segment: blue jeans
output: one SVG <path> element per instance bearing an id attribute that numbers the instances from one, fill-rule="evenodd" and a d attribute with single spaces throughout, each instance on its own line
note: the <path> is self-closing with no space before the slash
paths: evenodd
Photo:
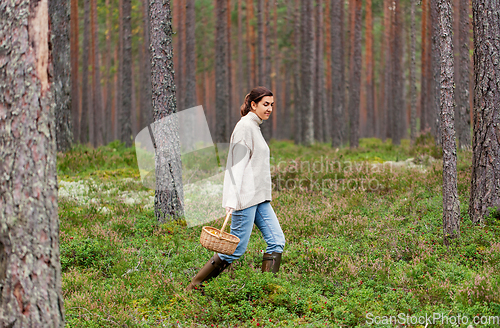
<path id="1" fill-rule="evenodd" d="M 275 252 L 282 253 L 285 245 L 285 238 L 276 215 L 269 201 L 265 201 L 261 203 L 232 213 L 232 219 L 230 233 L 241 239 L 235 251 L 232 255 L 218 254 L 221 259 L 231 263 L 241 257 L 246 250 L 254 224 L 260 229 L 267 244 L 266 253 L 270 253 Z"/>

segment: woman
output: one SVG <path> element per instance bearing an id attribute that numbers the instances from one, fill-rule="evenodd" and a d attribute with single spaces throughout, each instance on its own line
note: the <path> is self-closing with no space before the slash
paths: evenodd
<path id="1" fill-rule="evenodd" d="M 226 215 L 231 212 L 232 216 L 231 229 L 230 233 L 241 239 L 233 255 L 216 254 L 210 259 L 192 280 L 186 290 L 190 290 L 199 286 L 205 281 L 216 277 L 223 271 L 235 260 L 242 256 L 247 247 L 254 223 L 260 229 L 267 244 L 267 249 L 263 256 L 262 272 L 269 272 L 277 273 L 281 262 L 281 256 L 285 243 L 284 235 L 275 213 L 270 205 L 272 186 L 270 172 L 270 163 L 269 148 L 261 132 L 259 125 L 269 118 L 273 108 L 274 100 L 272 92 L 267 88 L 259 86 L 246 95 L 244 103 L 240 109 L 242 117 L 235 127 L 231 137 L 224 183 L 222 207 L 226 208 Z"/>

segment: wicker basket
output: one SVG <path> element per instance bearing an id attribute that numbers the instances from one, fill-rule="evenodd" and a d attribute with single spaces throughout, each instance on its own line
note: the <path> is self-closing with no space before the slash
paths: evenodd
<path id="1" fill-rule="evenodd" d="M 226 217 L 222 227 L 220 230 L 209 226 L 204 226 L 201 233 L 200 240 L 202 246 L 212 251 L 228 255 L 232 255 L 234 252 L 240 240 L 239 238 L 224 231 L 231 213 L 228 213 Z"/>

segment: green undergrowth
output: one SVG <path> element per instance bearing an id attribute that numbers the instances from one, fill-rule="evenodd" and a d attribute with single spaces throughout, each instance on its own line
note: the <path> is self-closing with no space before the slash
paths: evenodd
<path id="1" fill-rule="evenodd" d="M 470 183 L 471 152 L 458 151 L 458 185 L 461 215 L 461 236 L 448 247 L 443 245 L 442 224 L 442 165 L 432 139 L 421 137 L 412 148 L 405 139 L 400 146 L 374 139 L 361 139 L 359 149 L 333 149 L 327 144 L 317 144 L 308 148 L 294 145 L 288 141 L 272 141 L 270 145 L 274 169 L 272 176 L 274 185 L 272 205 L 279 219 L 287 240 L 278 276 L 260 272 L 262 253 L 266 246 L 258 229 L 254 227 L 246 253 L 225 272 L 207 284 L 204 297 L 199 291 L 187 292 L 183 289 L 213 254 L 199 244 L 201 226 L 187 228 L 183 222 L 157 223 L 151 204 L 154 193 L 141 185 L 133 150 L 116 142 L 96 150 L 80 146 L 58 157 L 60 188 L 66 188 L 67 195 L 59 198 L 61 264 L 63 271 L 63 290 L 67 327 L 359 327 L 370 326 L 369 318 L 389 316 L 417 317 L 435 314 L 468 316 L 470 324 L 475 316 L 500 316 L 500 217 L 493 215 L 481 225 L 472 225 L 467 213 Z M 322 162 L 330 168 L 312 170 L 300 164 Z M 220 227 L 224 218 L 220 218 L 209 225 Z M 398 326 L 378 321 L 377 327 Z M 440 321 L 434 327 L 452 327 Z M 409 162 L 411 157 L 413 166 L 393 164 Z M 491 322 L 483 327 L 497 326 Z"/>

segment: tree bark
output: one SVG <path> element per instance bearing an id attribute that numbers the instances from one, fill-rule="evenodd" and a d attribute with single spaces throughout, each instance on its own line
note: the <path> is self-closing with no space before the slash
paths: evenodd
<path id="1" fill-rule="evenodd" d="M 366 55 L 366 105 L 367 117 L 366 136 L 370 137 L 374 136 L 375 123 L 374 106 L 375 105 L 374 98 L 374 84 L 373 65 L 374 67 L 373 58 L 373 29 L 372 6 L 372 0 L 366 0 L 366 12 L 365 25 L 366 23 L 365 32 L 365 41 Z"/>
<path id="2" fill-rule="evenodd" d="M 345 105 L 344 60 L 343 39 L 344 31 L 343 27 L 344 23 L 343 18 L 344 4 L 342 0 L 331 0 L 331 46 L 332 82 L 332 104 L 333 106 L 331 130 L 332 143 L 332 147 L 340 147 L 345 141 L 345 131 L 344 127 L 346 123 L 344 119 Z"/>
<path id="3" fill-rule="evenodd" d="M 122 104 L 120 112 L 120 141 L 125 143 L 126 147 L 130 147 L 132 144 L 132 124 L 131 120 L 132 110 L 132 101 L 131 97 L 132 93 L 132 67 L 131 30 L 131 0 L 122 0 L 123 15 L 122 19 L 123 31 L 123 39 L 122 43 L 123 47 L 122 52 L 122 70 L 120 88 L 121 86 L 121 92 Z"/>
<path id="4" fill-rule="evenodd" d="M 316 0 L 315 7 L 315 47 L 316 51 L 315 53 L 316 57 L 314 61 L 315 77 L 315 87 L 314 85 L 315 94 L 314 98 L 316 103 L 314 107 L 314 138 L 319 142 L 325 142 L 323 127 L 324 119 L 324 89 L 323 78 L 324 74 L 323 53 L 323 7 L 322 0 Z"/>
<path id="5" fill-rule="evenodd" d="M 441 62 L 440 87 L 441 85 L 440 100 L 440 115 L 443 155 L 443 225 L 444 241 L 446 245 L 450 244 L 451 239 L 458 238 L 460 233 L 459 227 L 460 219 L 460 210 L 457 186 L 457 162 L 454 120 L 455 101 L 454 92 L 454 64 L 453 41 L 452 9 L 450 0 L 438 0 L 439 24 Z"/>
<path id="6" fill-rule="evenodd" d="M 227 40 L 227 0 L 216 0 L 216 13 L 217 11 L 216 25 L 215 58 L 216 92 L 215 90 L 216 99 L 215 103 L 216 107 L 216 142 L 221 143 L 228 142 L 227 131 L 227 115 L 229 111 L 228 96 L 229 91 L 228 86 L 227 53 L 228 49 Z"/>
<path id="7" fill-rule="evenodd" d="M 460 13 L 459 17 L 459 53 L 458 74 L 457 92 L 458 98 L 456 112 L 456 129 L 458 133 L 459 147 L 462 149 L 471 149 L 470 121 L 470 94 L 469 96 L 470 81 L 469 77 L 470 71 L 470 57 L 469 46 L 470 38 L 469 15 L 469 0 L 459 0 L 459 9 Z"/>
<path id="8" fill-rule="evenodd" d="M 350 93 L 349 106 L 350 128 L 350 148 L 357 148 L 359 145 L 359 114 L 361 73 L 361 8 L 362 0 L 353 0 L 354 18 L 354 30 L 352 31 L 353 35 L 351 45 L 351 51 L 352 55 L 350 73 Z"/>
<path id="9" fill-rule="evenodd" d="M 142 81 L 141 104 L 141 110 L 140 129 L 142 129 L 149 125 L 153 122 L 152 96 L 151 83 L 151 61 L 149 60 L 150 56 L 150 45 L 151 41 L 150 34 L 149 9 L 149 4 L 148 0 L 143 0 L 143 22 L 144 32 L 143 36 L 144 40 L 143 45 L 142 72 L 141 77 Z"/>
<path id="10" fill-rule="evenodd" d="M 500 82 L 500 32 L 500 3 L 496 1 L 484 1 L 472 0 L 474 47 L 474 75 L 475 83 L 473 127 L 473 152 L 471 186 L 469 210 L 469 215 L 473 223 L 482 223 L 490 213 L 492 207 L 500 208 Z"/>
<path id="11" fill-rule="evenodd" d="M 431 129 L 437 145 L 441 143 L 440 118 L 440 66 L 440 51 L 439 44 L 440 40 L 439 29 L 439 15 L 437 5 L 437 1 L 432 0 L 430 1 L 431 35 L 431 71 L 432 77 L 430 85 L 429 100 L 430 98 L 429 117 L 429 121 L 431 125 Z"/>
<path id="12" fill-rule="evenodd" d="M 314 142 L 314 89 L 314 61 L 315 57 L 314 36 L 313 3 L 309 0 L 302 0 L 302 36 L 301 40 L 302 44 L 302 52 L 301 59 L 302 67 L 301 72 L 302 80 L 301 95 L 303 99 L 302 104 L 303 124 L 303 140 L 305 146 L 311 146 Z"/>
<path id="13" fill-rule="evenodd" d="M 417 116 L 416 109 L 417 96 L 416 83 L 416 43 L 415 12 L 415 0 L 411 0 L 410 25 L 410 39 L 411 37 L 410 46 L 410 95 L 411 99 L 410 128 L 410 138 L 412 146 L 415 143 L 417 130 L 416 132 L 416 120 Z"/>
<path id="14" fill-rule="evenodd" d="M 300 144 L 303 142 L 302 133 L 303 128 L 302 123 L 302 116 L 303 116 L 301 111 L 302 107 L 301 86 L 301 60 L 300 56 L 301 52 L 300 48 L 301 40 L 301 22 L 300 18 L 301 8 L 301 0 L 295 0 L 294 25 L 293 36 L 293 47 L 294 51 L 293 60 L 294 71 L 295 73 L 293 78 L 294 82 L 294 114 L 294 140 L 295 144 Z"/>
<path id="15" fill-rule="evenodd" d="M 54 73 L 53 77 L 52 92 L 53 97 L 56 108 L 55 111 L 55 119 L 57 151 L 63 152 L 69 150 L 73 142 L 72 112 L 71 91 L 71 75 L 70 42 L 70 3 L 66 0 L 53 0 L 49 2 L 49 14 L 51 22 L 51 39 L 52 49 L 51 53 Z"/>
<path id="16" fill-rule="evenodd" d="M 256 75 L 257 71 L 256 67 L 255 44 L 255 30 L 253 25 L 254 17 L 254 7 L 253 0 L 247 0 L 247 36 L 248 60 L 248 67 L 247 65 L 248 73 L 248 91 L 257 86 L 257 77 Z"/>
<path id="17" fill-rule="evenodd" d="M 64 327 L 64 316 L 59 243 L 58 196 L 57 191 L 55 106 L 51 91 L 54 73 L 52 65 L 48 0 L 34 1 L 20 0 L 15 2 L 2 0 L 0 4 L 0 38 L 1 42 L 0 61 L 0 240 L 0 326 L 13 328 L 30 327 Z M 67 6 L 64 11 L 67 16 Z"/>
<path id="18" fill-rule="evenodd" d="M 391 48 L 392 49 L 391 60 L 392 67 L 391 72 L 393 74 L 391 80 L 391 93 L 390 97 L 392 98 L 390 110 L 391 116 L 391 136 L 393 144 L 399 145 L 406 129 L 406 108 L 404 104 L 403 85 L 404 85 L 402 65 L 403 54 L 402 39 L 402 31 L 403 29 L 401 15 L 401 5 L 399 0 L 393 1 L 392 10 L 392 36 L 391 41 L 393 44 Z"/>
<path id="19" fill-rule="evenodd" d="M 70 38 L 71 48 L 71 97 L 73 136 L 73 142 L 76 142 L 80 140 L 80 109 L 79 102 L 80 104 L 79 85 L 79 29 L 78 6 L 78 0 L 71 0 L 71 15 L 70 19 L 71 39 Z"/>
<path id="20" fill-rule="evenodd" d="M 429 78 L 428 74 L 429 70 L 428 68 L 429 64 L 428 58 L 429 46 L 428 39 L 429 41 L 428 32 L 428 10 L 429 6 L 428 1 L 430 0 L 422 0 L 421 5 L 422 9 L 421 28 L 421 43 L 422 41 L 421 49 L 421 78 L 420 107 L 420 130 L 421 132 L 430 127 L 430 125 L 427 119 L 428 117 L 428 86 Z"/>
<path id="21" fill-rule="evenodd" d="M 155 156 L 156 178 L 155 203 L 155 216 L 160 223 L 179 218 L 183 216 L 183 194 L 182 175 L 178 124 L 173 113 L 177 113 L 176 100 L 176 92 L 174 76 L 172 37 L 172 18 L 170 8 L 170 0 L 160 1 L 150 0 L 150 17 L 151 44 L 150 49 L 152 92 L 153 117 L 155 122 L 152 126 L 153 138 L 156 148 Z"/>
<path id="22" fill-rule="evenodd" d="M 272 89 L 271 84 L 271 80 L 270 76 L 272 68 L 271 54 L 271 50 L 270 13 L 270 0 L 265 0 L 265 11 L 264 15 L 265 19 L 264 34 L 264 51 L 265 55 L 264 64 L 264 70 L 263 83 L 267 88 Z M 266 141 L 269 142 L 272 136 L 272 127 L 274 116 L 275 115 L 271 115 L 261 126 L 262 133 Z M 274 92 L 276 90 L 271 90 Z"/>
<path id="23" fill-rule="evenodd" d="M 232 102 L 233 94 L 233 86 L 232 59 L 231 34 L 231 0 L 227 0 L 227 9 L 226 13 L 227 19 L 227 61 L 228 91 L 227 95 L 228 95 L 227 101 L 228 105 L 228 109 L 226 127 L 226 135 L 230 136 L 232 132 L 233 122 L 233 118 L 237 112 L 237 111 L 233 109 L 233 100 Z"/>
<path id="24" fill-rule="evenodd" d="M 91 56 L 93 56 L 92 74 L 93 102 L 93 116 L 94 138 L 94 147 L 97 147 L 103 144 L 103 125 L 102 125 L 104 118 L 103 111 L 102 90 L 100 80 L 100 69 L 98 33 L 97 8 L 97 0 L 91 0 L 91 14 L 92 36 L 92 52 Z"/>
<path id="25" fill-rule="evenodd" d="M 112 54 L 111 41 L 112 19 L 112 11 L 110 7 L 110 1 L 106 0 L 105 4 L 108 9 L 106 20 L 107 31 L 106 34 L 106 64 L 105 62 L 106 70 L 106 99 L 104 109 L 104 120 L 103 139 L 105 144 L 113 141 L 112 118 L 113 89 L 112 85 L 111 64 L 111 58 Z"/>
<path id="26" fill-rule="evenodd" d="M 88 99 L 91 99 L 90 94 L 89 86 L 88 75 L 90 44 L 90 0 L 84 0 L 84 31 L 83 38 L 82 61 L 82 104 L 80 126 L 80 141 L 83 145 L 90 141 L 89 113 L 91 109 L 91 106 Z"/>

